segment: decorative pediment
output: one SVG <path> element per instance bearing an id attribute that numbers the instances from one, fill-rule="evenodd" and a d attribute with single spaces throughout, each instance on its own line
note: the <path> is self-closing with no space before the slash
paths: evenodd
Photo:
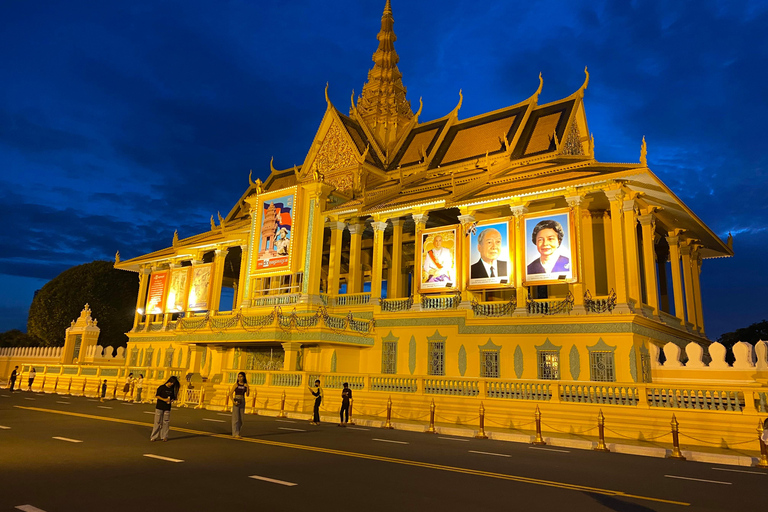
<path id="1" fill-rule="evenodd" d="M 543 344 L 535 346 L 535 348 L 539 351 L 558 351 L 563 347 L 561 346 L 556 346 L 547 338 Z"/>
<path id="2" fill-rule="evenodd" d="M 427 338 L 429 342 L 443 342 L 448 338 L 440 335 L 438 330 L 436 330 L 435 333 Z"/>
<path id="3" fill-rule="evenodd" d="M 605 343 L 601 337 L 596 344 L 592 346 L 587 346 L 588 351 L 602 351 L 611 352 L 616 350 L 617 346 L 610 346 Z"/>
<path id="4" fill-rule="evenodd" d="M 501 348 L 501 346 L 495 345 L 490 338 L 489 338 L 487 342 L 483 345 L 479 345 L 478 347 L 480 350 L 493 351 L 499 351 Z"/>
<path id="5" fill-rule="evenodd" d="M 397 342 L 399 339 L 399 337 L 394 336 L 391 330 L 387 336 L 383 337 L 382 338 L 382 342 Z"/>

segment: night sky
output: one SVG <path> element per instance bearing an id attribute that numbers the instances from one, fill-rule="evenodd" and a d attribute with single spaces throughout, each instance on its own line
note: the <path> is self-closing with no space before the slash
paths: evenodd
<path id="1" fill-rule="evenodd" d="M 247 187 L 249 170 L 264 180 L 272 155 L 278 169 L 302 164 L 325 110 L 324 88 L 328 81 L 330 100 L 343 112 L 348 111 L 352 89 L 359 95 L 368 73 L 385 0 L 283 1 L 26 1 L 12 0 L 0 6 L 0 330 L 23 329 L 34 291 L 68 267 L 100 259 L 113 260 L 118 249 L 123 260 L 169 246 L 176 228 L 181 239 L 208 230 L 211 215 L 226 215 Z M 705 327 L 710 338 L 767 318 L 768 273 L 764 261 L 768 249 L 767 162 L 764 124 L 768 117 L 768 3 L 764 1 L 607 1 L 475 2 L 454 0 L 408 2 L 392 0 L 400 68 L 414 112 L 423 96 L 422 122 L 445 116 L 458 102 L 460 88 L 464 96 L 460 119 L 516 104 L 536 91 L 540 71 L 545 81 L 539 104 L 567 97 L 582 85 L 586 65 L 591 76 L 584 103 L 599 162 L 638 162 L 642 136 L 647 137 L 649 166 L 721 239 L 733 232 L 735 258 L 705 260 L 702 275 Z"/>

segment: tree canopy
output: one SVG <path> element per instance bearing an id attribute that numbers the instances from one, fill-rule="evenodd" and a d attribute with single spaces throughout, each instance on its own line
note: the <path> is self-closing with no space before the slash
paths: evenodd
<path id="1" fill-rule="evenodd" d="M 748 327 L 740 328 L 732 332 L 724 333 L 718 338 L 718 342 L 722 343 L 725 347 L 731 347 L 736 343 L 740 341 L 746 342 L 755 345 L 758 341 L 763 340 L 768 341 L 768 321 L 764 320 L 760 322 L 752 324 Z"/>
<path id="2" fill-rule="evenodd" d="M 99 344 L 103 346 L 124 346 L 127 342 L 126 332 L 132 328 L 136 301 L 138 293 L 138 280 L 135 273 L 113 269 L 113 262 L 103 261 L 95 261 L 68 269 L 46 284 L 37 294 L 33 300 L 29 312 L 27 327 L 28 334 L 40 338 L 45 346 L 63 346 L 65 338 L 65 332 L 73 320 L 77 319 L 86 303 L 90 305 L 93 318 L 97 319 L 100 330 Z"/>
<path id="3" fill-rule="evenodd" d="M 0 333 L 0 347 L 35 347 L 45 345 L 43 341 L 36 337 L 23 332 L 17 329 L 6 331 L 7 332 Z"/>

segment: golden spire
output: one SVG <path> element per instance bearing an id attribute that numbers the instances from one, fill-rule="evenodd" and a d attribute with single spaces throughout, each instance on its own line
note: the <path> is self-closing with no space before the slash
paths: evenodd
<path id="1" fill-rule="evenodd" d="M 414 115 L 409 102 L 406 98 L 406 89 L 402 82 L 402 75 L 397 66 L 399 58 L 394 48 L 394 43 L 397 39 L 393 29 L 394 20 L 392 14 L 390 0 L 387 0 L 381 20 L 381 29 L 377 36 L 379 44 L 372 58 L 374 65 L 368 74 L 368 81 L 364 86 L 357 103 L 356 110 L 372 131 L 385 152 L 396 143 L 398 133 Z"/>

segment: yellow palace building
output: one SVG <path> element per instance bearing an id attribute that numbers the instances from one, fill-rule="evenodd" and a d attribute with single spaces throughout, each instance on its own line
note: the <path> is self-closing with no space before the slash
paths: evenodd
<path id="1" fill-rule="evenodd" d="M 730 445 L 756 441 L 755 427 L 766 410 L 766 346 L 735 348 L 736 364 L 725 364 L 723 347 L 706 339 L 699 277 L 705 260 L 731 256 L 734 252 L 649 169 L 643 140 L 638 163 L 603 163 L 596 161 L 583 101 L 590 75 L 568 98 L 539 105 L 541 86 L 520 103 L 467 119 L 460 119 L 461 92 L 456 107 L 440 119 L 426 121 L 410 105 L 398 66 L 392 11 L 387 0 L 371 68 L 361 93 L 344 112 L 330 102 L 302 164 L 253 181 L 225 218 L 212 219 L 210 230 L 185 239 L 174 238 L 171 247 L 125 261 L 116 260 L 115 268 L 139 273 L 140 289 L 122 372 L 144 373 L 153 385 L 174 373 L 187 387 L 185 401 L 220 410 L 229 406 L 227 394 L 238 371 L 244 371 L 257 394 L 247 407 L 265 412 L 309 412 L 313 400 L 306 387 L 319 377 L 326 391 L 325 412 L 336 414 L 343 381 L 354 390 L 354 416 L 382 417 L 390 401 L 393 420 L 427 421 L 431 408 L 438 422 L 477 426 L 481 402 L 487 426 L 529 432 L 537 406 L 545 421 L 544 431 L 589 432 L 601 409 L 617 435 L 637 439 L 668 435 L 673 414 L 699 441 Z"/>

